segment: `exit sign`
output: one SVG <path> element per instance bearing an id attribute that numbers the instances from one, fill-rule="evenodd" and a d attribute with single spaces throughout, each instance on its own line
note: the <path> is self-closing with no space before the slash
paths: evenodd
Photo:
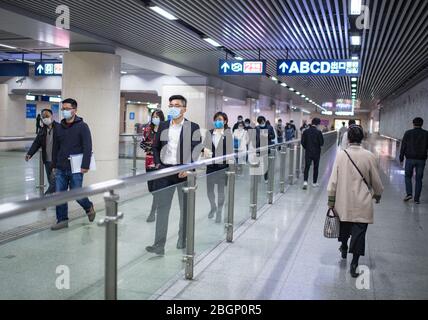
<path id="1" fill-rule="evenodd" d="M 39 62 L 35 64 L 35 76 L 62 76 L 63 72 L 63 64 L 60 62 Z"/>
<path id="2" fill-rule="evenodd" d="M 219 75 L 266 75 L 266 60 L 219 60 Z"/>

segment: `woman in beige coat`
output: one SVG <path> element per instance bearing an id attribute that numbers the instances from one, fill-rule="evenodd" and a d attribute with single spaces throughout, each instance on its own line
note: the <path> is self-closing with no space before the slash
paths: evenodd
<path id="1" fill-rule="evenodd" d="M 348 139 L 350 144 L 348 148 L 338 154 L 328 186 L 328 204 L 330 208 L 334 208 L 340 219 L 340 233 L 339 240 L 342 244 L 339 250 L 342 252 L 342 258 L 346 259 L 348 248 L 348 241 L 351 236 L 349 252 L 353 254 L 353 259 L 351 263 L 351 276 L 358 277 L 356 270 L 358 266 L 359 257 L 365 255 L 365 237 L 368 224 L 373 224 L 373 198 L 379 203 L 383 190 L 383 186 L 379 175 L 377 163 L 375 157 L 370 151 L 363 149 L 361 145 L 364 135 L 362 127 L 353 124 L 348 130 Z"/>

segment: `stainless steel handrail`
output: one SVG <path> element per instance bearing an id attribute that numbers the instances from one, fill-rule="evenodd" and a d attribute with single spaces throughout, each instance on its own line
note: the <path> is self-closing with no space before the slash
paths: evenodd
<path id="1" fill-rule="evenodd" d="M 0 137 L 0 142 L 22 142 L 33 141 L 36 137 L 37 136 L 33 136 L 31 137 Z"/>
<path id="2" fill-rule="evenodd" d="M 45 197 L 21 201 L 2 204 L 0 206 L 0 220 L 33 211 L 44 209 L 48 207 L 62 204 L 66 202 L 75 200 L 94 195 L 101 194 L 105 192 L 139 184 L 169 176 L 183 172 L 194 170 L 211 164 L 236 159 L 236 153 L 224 156 L 207 159 L 194 162 L 193 163 L 159 170 L 130 177 L 106 181 L 82 188 L 54 194 Z M 276 148 L 280 146 L 297 144 L 301 139 L 294 140 L 247 151 L 246 154 L 249 155 L 259 152 L 267 151 L 272 148 Z M 329 135 L 337 131 L 325 133 L 324 135 Z"/>

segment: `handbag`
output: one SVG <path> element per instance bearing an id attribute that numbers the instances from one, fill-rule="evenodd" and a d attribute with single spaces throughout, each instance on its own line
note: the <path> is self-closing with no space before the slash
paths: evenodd
<path id="1" fill-rule="evenodd" d="M 329 208 L 326 218 L 324 228 L 324 237 L 329 238 L 339 238 L 340 230 L 340 220 L 334 209 Z"/>

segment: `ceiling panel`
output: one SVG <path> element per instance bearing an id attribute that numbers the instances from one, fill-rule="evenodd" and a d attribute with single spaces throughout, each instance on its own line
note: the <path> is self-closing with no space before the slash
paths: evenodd
<path id="1" fill-rule="evenodd" d="M 269 60 L 268 73 L 276 74 L 275 61 L 279 58 L 349 59 L 352 53 L 349 38 L 353 20 L 348 14 L 348 0 L 192 0 L 154 0 L 153 2 L 204 33 L 234 52 L 246 58 L 256 58 L 260 48 L 262 58 Z M 69 0 L 0 0 L 0 4 L 15 6 L 46 18 L 56 19 L 55 8 L 59 5 L 69 5 L 71 12 L 71 22 L 72 26 L 149 54 L 161 57 L 196 70 L 213 75 L 217 74 L 218 58 L 225 58 L 225 53 L 214 48 L 194 34 L 161 17 L 146 7 L 142 1 L 136 0 L 73 1 Z M 362 42 L 360 56 L 363 68 L 358 84 L 358 96 L 364 105 L 372 105 L 380 99 L 390 96 L 428 66 L 428 0 L 364 0 L 370 11 L 370 29 L 359 31 L 362 36 Z M 284 77 L 279 79 L 297 89 L 319 103 L 338 98 L 351 98 L 351 83 L 349 77 L 319 77 Z M 257 77 L 257 81 L 237 78 L 227 78 L 228 81 L 255 89 L 258 81 L 260 87 L 265 87 Z"/>

